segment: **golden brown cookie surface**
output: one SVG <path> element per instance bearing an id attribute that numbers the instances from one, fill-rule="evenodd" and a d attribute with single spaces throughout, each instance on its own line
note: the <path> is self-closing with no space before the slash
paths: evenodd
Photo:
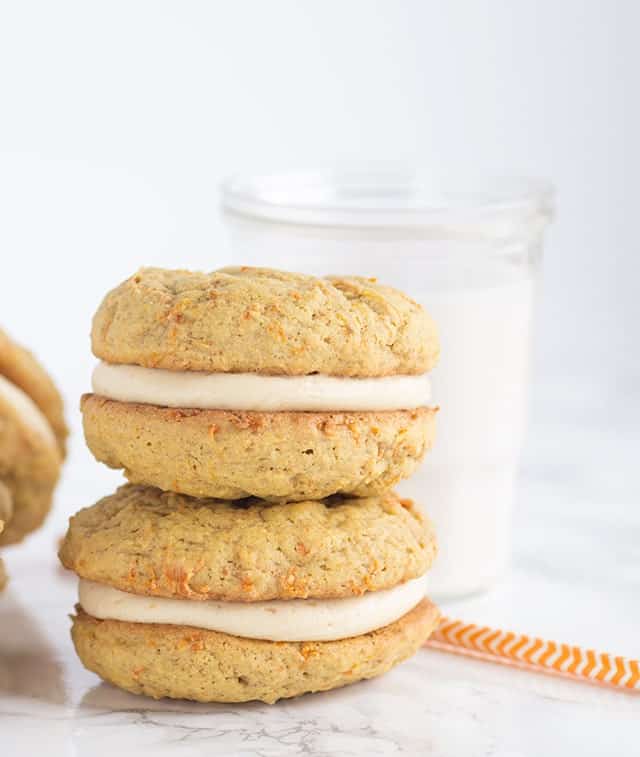
<path id="1" fill-rule="evenodd" d="M 0 500 L 3 512 L 10 512 L 11 517 L 0 537 L 0 544 L 16 543 L 41 524 L 50 508 L 54 489 L 58 479 L 62 462 L 60 449 L 51 429 L 39 410 L 27 395 L 0 375 Z"/>
<path id="2" fill-rule="evenodd" d="M 73 516 L 59 554 L 64 565 L 84 578 L 135 593 L 176 598 L 254 601 L 274 599 L 346 597 L 388 588 L 423 574 L 435 559 L 436 547 L 431 524 L 409 500 L 402 500 L 391 492 L 379 497 L 359 499 L 337 497 L 326 500 L 273 505 L 256 499 L 233 502 L 192 498 L 141 486 L 125 485 L 112 495 Z"/>
<path id="3" fill-rule="evenodd" d="M 205 410 L 183 410 L 109 400 L 95 395 L 85 395 L 81 404 L 86 441 L 95 458 L 113 468 L 123 468 L 129 481 L 193 496 L 232 499 L 255 496 L 273 501 L 319 499 L 337 493 L 371 496 L 387 491 L 416 469 L 434 440 L 436 411 L 430 408 L 402 411 L 349 413 L 281 412 L 272 413 Z"/>
<path id="4" fill-rule="evenodd" d="M 65 453 L 68 430 L 65 422 L 63 400 L 51 378 L 33 354 L 13 341 L 4 331 L 0 329 L 0 374 L 28 395 L 42 412 L 49 422 L 58 441 L 61 453 Z"/>
<path id="5" fill-rule="evenodd" d="M 424 373 L 433 367 L 440 351 L 435 325 L 426 312 L 409 297 L 370 278 L 320 278 L 275 270 L 244 267 L 223 269 L 210 274 L 145 267 L 107 294 L 93 319 L 92 345 L 95 355 L 108 362 L 178 370 L 221 372 L 247 372 L 280 375 L 304 375 L 314 373 L 341 376 L 379 376 Z"/>
<path id="6" fill-rule="evenodd" d="M 204 702 L 240 702 L 256 700 L 272 703 L 282 698 L 331 689 L 380 675 L 415 653 L 427 639 L 439 621 L 439 611 L 426 599 L 393 624 L 367 634 L 331 642 L 273 642 L 237 637 L 217 632 L 186 627 L 94 619 L 78 608 L 73 620 L 72 635 L 76 650 L 84 665 L 104 679 L 128 691 L 157 698 L 166 697 L 188 699 Z"/>

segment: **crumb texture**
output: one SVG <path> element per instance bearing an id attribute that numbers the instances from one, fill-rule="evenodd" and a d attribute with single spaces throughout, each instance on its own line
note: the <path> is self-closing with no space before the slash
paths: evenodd
<path id="1" fill-rule="evenodd" d="M 137 594 L 203 600 L 254 601 L 276 599 L 346 597 L 388 588 L 424 574 L 435 558 L 436 546 L 431 524 L 410 500 L 403 500 L 391 492 L 379 497 L 356 499 L 337 496 L 326 500 L 272 505 L 255 499 L 234 502 L 192 498 L 147 487 L 128 484 L 72 517 L 59 554 L 62 563 L 82 577 Z"/>
<path id="2" fill-rule="evenodd" d="M 435 324 L 421 306 L 399 291 L 367 278 L 316 277 L 261 268 L 241 267 L 203 273 L 145 267 L 107 294 L 93 318 L 92 343 L 94 354 L 105 361 L 176 370 L 223 372 L 251 372 L 280 375 L 302 375 L 314 373 L 341 376 L 377 376 L 424 373 L 433 367 L 439 355 L 439 344 Z"/>

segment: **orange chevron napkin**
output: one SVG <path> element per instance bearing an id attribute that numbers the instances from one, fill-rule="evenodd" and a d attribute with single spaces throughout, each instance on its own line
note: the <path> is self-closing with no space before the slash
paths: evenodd
<path id="1" fill-rule="evenodd" d="M 444 617 L 438 628 L 426 643 L 428 647 L 505 664 L 513 665 L 539 671 L 621 688 L 633 692 L 640 692 L 640 661 L 546 640 L 526 635 L 463 622 Z"/>

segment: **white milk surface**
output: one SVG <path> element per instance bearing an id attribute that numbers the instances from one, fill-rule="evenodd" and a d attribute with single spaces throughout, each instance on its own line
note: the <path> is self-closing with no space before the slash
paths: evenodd
<path id="1" fill-rule="evenodd" d="M 236 264 L 265 265 L 320 275 L 337 272 L 374 277 L 407 293 L 426 307 L 438 324 L 442 351 L 440 361 L 433 373 L 431 403 L 440 406 L 435 444 L 419 470 L 397 489 L 423 506 L 435 524 L 440 553 L 429 578 L 429 593 L 439 598 L 459 596 L 487 589 L 508 569 L 511 546 L 511 518 L 516 474 L 526 426 L 532 320 L 535 284 L 535 263 L 531 263 L 526 239 L 514 244 L 511 250 L 474 239 L 399 240 L 330 236 L 306 228 L 301 231 L 274 224 L 240 223 L 231 228 Z"/>
<path id="2" fill-rule="evenodd" d="M 463 595 L 489 587 L 508 567 L 511 544 L 511 516 L 515 477 L 526 425 L 534 283 L 520 268 L 514 280 L 496 278 L 474 288 L 419 292 L 415 294 L 439 324 L 442 347 L 441 361 L 433 373 L 433 401 L 440 406 L 436 443 L 421 469 L 409 480 L 401 484 L 400 491 L 422 503 L 435 525 L 440 549 L 438 558 L 430 576 L 430 592 L 437 596 Z"/>

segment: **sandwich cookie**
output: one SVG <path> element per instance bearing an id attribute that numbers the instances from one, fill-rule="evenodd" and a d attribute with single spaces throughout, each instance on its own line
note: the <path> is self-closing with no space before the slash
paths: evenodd
<path id="1" fill-rule="evenodd" d="M 6 526 L 0 536 L 0 545 L 18 542 L 41 524 L 50 508 L 54 489 L 58 479 L 62 462 L 61 445 L 44 413 L 25 392 L 0 374 L 0 497 L 4 511 L 10 513 L 10 518 L 3 517 Z"/>
<path id="2" fill-rule="evenodd" d="M 392 494 L 358 500 L 345 496 L 275 505 L 254 499 L 233 502 L 193 498 L 144 486 L 127 485 L 72 518 L 60 552 L 61 562 L 80 576 L 79 600 L 71 635 L 84 666 L 123 689 L 155 697 L 187 698 L 202 701 L 240 702 L 256 699 L 269 702 L 307 692 L 325 690 L 381 674 L 419 649 L 439 621 L 439 611 L 425 597 L 424 575 L 436 553 L 431 525 L 411 503 Z"/>
<path id="3" fill-rule="evenodd" d="M 65 421 L 63 400 L 52 379 L 32 353 L 15 343 L 4 331 L 0 329 L 0 375 L 27 394 L 46 418 L 57 440 L 62 457 L 65 456 L 68 431 Z"/>
<path id="4" fill-rule="evenodd" d="M 428 372 L 435 364 L 440 349 L 434 323 L 417 303 L 396 290 L 362 278 L 318 278 L 266 269 L 230 268 L 209 274 L 144 268 L 107 295 L 93 319 L 92 350 L 101 361 L 93 375 L 93 393 L 84 396 L 81 403 L 86 440 L 95 457 L 113 468 L 123 468 L 128 480 L 198 497 L 240 499 L 251 495 L 274 501 L 319 499 L 338 493 L 365 496 L 377 496 L 411 474 L 433 443 L 436 409 L 430 405 Z"/>

